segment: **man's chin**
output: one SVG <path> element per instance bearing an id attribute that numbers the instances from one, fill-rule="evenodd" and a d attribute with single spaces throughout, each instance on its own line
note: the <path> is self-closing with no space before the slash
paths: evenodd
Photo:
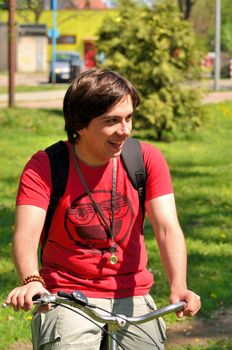
<path id="1" fill-rule="evenodd" d="M 122 150 L 118 150 L 120 151 L 114 152 L 114 156 L 113 154 L 112 158 L 116 158 L 120 156 L 122 152 Z"/>

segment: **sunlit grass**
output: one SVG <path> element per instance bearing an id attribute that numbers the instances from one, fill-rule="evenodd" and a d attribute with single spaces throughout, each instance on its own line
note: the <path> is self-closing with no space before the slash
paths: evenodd
<path id="1" fill-rule="evenodd" d="M 31 92 L 49 91 L 60 90 L 67 90 L 68 84 L 43 84 L 39 85 L 32 86 L 20 85 L 16 85 L 15 88 L 14 92 L 16 93 Z M 8 92 L 8 86 L 3 86 L 1 87 L 0 88 L 0 93 L 3 94 L 7 94 Z"/>

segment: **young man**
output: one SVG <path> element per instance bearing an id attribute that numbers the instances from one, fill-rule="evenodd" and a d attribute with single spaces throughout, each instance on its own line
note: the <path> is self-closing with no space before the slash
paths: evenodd
<path id="1" fill-rule="evenodd" d="M 21 177 L 17 199 L 16 222 L 13 249 L 15 264 L 23 284 L 9 293 L 6 302 L 13 305 L 16 311 L 21 308 L 26 311 L 32 308 L 32 297 L 48 291 L 52 293 L 62 290 L 69 292 L 78 289 L 97 305 L 115 313 L 131 315 L 140 315 L 155 307 L 149 292 L 153 284 L 153 276 L 147 269 L 147 255 L 144 243 L 143 226 L 144 214 L 139 202 L 138 193 L 133 187 L 123 166 L 120 156 L 124 143 L 132 131 L 133 112 L 139 103 L 139 97 L 131 83 L 116 73 L 108 70 L 91 69 L 79 75 L 68 89 L 64 99 L 64 109 L 65 128 L 68 138 L 67 145 L 70 159 L 69 172 L 65 193 L 60 200 L 51 225 L 48 239 L 43 249 L 43 267 L 39 272 L 37 253 L 52 189 L 50 165 L 46 152 L 42 151 L 37 152 L 26 165 Z M 186 287 L 186 250 L 185 241 L 177 217 L 172 185 L 167 164 L 159 150 L 148 144 L 141 143 L 142 151 L 147 174 L 145 207 L 153 228 L 170 286 L 170 301 L 174 303 L 180 300 L 185 300 L 187 305 L 185 310 L 178 313 L 178 317 L 195 315 L 200 307 L 200 297 Z M 58 306 L 45 311 L 37 310 L 32 320 L 33 345 L 35 349 L 100 349 L 101 331 L 95 325 L 73 312 Z M 162 349 L 165 336 L 164 323 L 160 320 L 149 322 L 141 326 L 144 332 L 132 326 L 118 333 L 118 339 L 125 349 Z"/>

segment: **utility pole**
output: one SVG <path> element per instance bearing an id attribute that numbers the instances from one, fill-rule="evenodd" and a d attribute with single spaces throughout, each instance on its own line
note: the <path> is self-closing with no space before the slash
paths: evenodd
<path id="1" fill-rule="evenodd" d="M 215 0 L 215 51 L 214 70 L 214 90 L 219 90 L 219 85 L 221 69 L 221 62 L 220 58 L 221 54 L 221 0 Z"/>
<path id="2" fill-rule="evenodd" d="M 52 44 L 52 74 L 51 79 L 52 83 L 55 83 L 56 81 L 55 62 L 56 64 L 56 42 L 58 34 L 57 31 L 57 0 L 53 0 L 51 1 L 52 7 L 52 28 L 51 32 Z"/>
<path id="3" fill-rule="evenodd" d="M 16 44 L 16 40 L 15 35 L 16 37 L 15 24 L 15 16 L 16 0 L 9 0 L 8 10 L 9 14 L 8 27 L 8 73 L 9 81 L 8 88 L 9 92 L 8 95 L 9 97 L 8 102 L 8 106 L 10 107 L 14 107 L 15 103 L 15 64 Z"/>

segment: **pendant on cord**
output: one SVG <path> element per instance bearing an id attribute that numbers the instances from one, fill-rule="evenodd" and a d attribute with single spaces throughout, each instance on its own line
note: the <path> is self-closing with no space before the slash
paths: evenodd
<path id="1" fill-rule="evenodd" d="M 114 247 L 113 245 L 110 249 L 111 255 L 110 259 L 110 263 L 113 265 L 117 263 L 118 261 L 118 257 L 115 255 L 116 249 L 115 245 Z"/>

